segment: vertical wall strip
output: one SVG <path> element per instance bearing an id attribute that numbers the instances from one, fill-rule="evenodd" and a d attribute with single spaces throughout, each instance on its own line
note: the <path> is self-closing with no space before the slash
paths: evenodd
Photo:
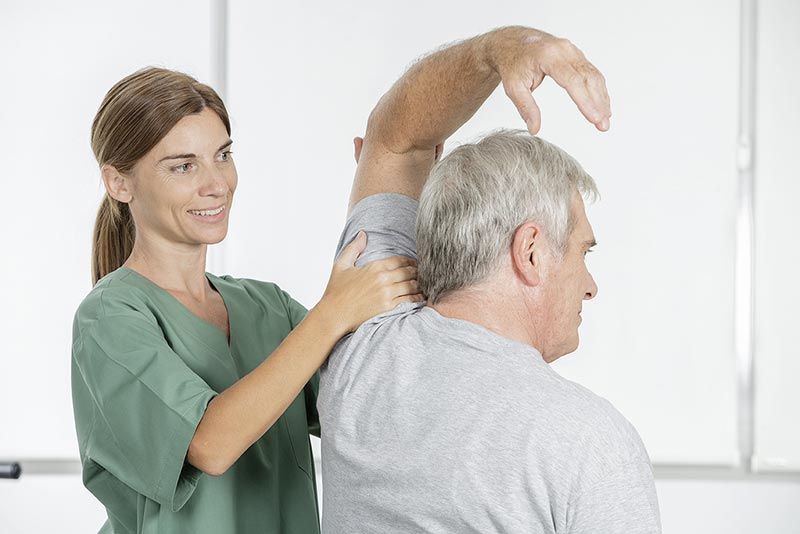
<path id="1" fill-rule="evenodd" d="M 211 76 L 210 84 L 227 104 L 228 58 L 228 0 L 211 0 L 211 22 L 210 26 L 211 38 Z M 225 239 L 220 243 L 209 247 L 206 270 L 219 275 L 226 274 L 225 255 Z"/>
<path id="2" fill-rule="evenodd" d="M 211 5 L 212 14 L 211 23 L 211 46 L 212 44 L 211 57 L 212 79 L 213 86 L 224 101 L 227 97 L 228 35 L 228 0 L 212 0 Z"/>
<path id="3" fill-rule="evenodd" d="M 754 314 L 754 174 L 755 136 L 756 16 L 756 0 L 741 0 L 740 34 L 739 124 L 737 153 L 738 193 L 736 224 L 735 294 L 735 349 L 737 361 L 738 393 L 738 440 L 742 468 L 749 471 L 754 451 L 754 375 L 755 371 Z"/>

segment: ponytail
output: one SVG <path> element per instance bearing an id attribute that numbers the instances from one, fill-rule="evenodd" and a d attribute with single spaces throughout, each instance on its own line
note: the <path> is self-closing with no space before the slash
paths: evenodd
<path id="1" fill-rule="evenodd" d="M 92 259 L 92 285 L 96 284 L 98 280 L 122 266 L 130 255 L 133 247 L 135 235 L 135 228 L 128 204 L 113 199 L 106 193 L 98 211 L 93 234 Z"/>

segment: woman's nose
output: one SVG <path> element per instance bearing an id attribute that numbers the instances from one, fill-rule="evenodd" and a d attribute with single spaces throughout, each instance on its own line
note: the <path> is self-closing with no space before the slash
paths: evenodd
<path id="1" fill-rule="evenodd" d="M 212 165 L 207 167 L 204 176 L 203 186 L 200 192 L 201 196 L 223 196 L 227 193 L 229 188 L 223 172 L 214 165 Z"/>

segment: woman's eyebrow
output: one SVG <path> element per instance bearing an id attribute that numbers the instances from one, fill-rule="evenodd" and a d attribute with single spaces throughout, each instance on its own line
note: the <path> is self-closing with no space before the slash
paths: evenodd
<path id="1" fill-rule="evenodd" d="M 197 156 L 191 152 L 187 154 L 179 154 L 167 156 L 159 160 L 158 163 L 162 162 L 166 160 L 177 159 L 187 159 L 196 158 Z M 217 149 L 217 153 L 225 148 L 227 148 L 234 142 L 230 139 L 222 145 Z"/>

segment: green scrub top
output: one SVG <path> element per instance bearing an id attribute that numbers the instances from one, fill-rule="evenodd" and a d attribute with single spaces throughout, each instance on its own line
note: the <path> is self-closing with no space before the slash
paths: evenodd
<path id="1" fill-rule="evenodd" d="M 195 315 L 169 293 L 135 271 L 122 267 L 101 279 L 77 309 L 73 327 L 72 364 L 72 395 L 85 485 L 107 508 L 108 520 L 100 532 L 126 533 L 284 533 L 311 534 L 320 532 L 314 468 L 308 433 L 320 434 L 316 403 L 318 378 L 316 374 L 279 420 L 220 477 L 206 475 L 185 461 L 188 446 L 210 400 L 263 362 L 306 314 L 306 309 L 273 283 L 206 274 L 209 281 L 221 295 L 229 312 L 230 344 L 223 331 Z"/>

